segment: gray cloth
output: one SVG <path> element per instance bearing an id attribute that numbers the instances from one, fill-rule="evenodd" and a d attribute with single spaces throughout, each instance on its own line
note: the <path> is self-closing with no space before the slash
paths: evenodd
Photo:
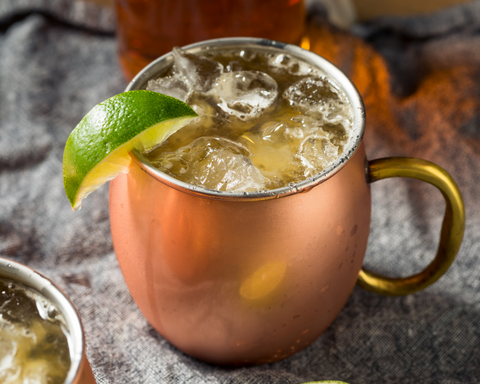
<path id="1" fill-rule="evenodd" d="M 165 341 L 146 321 L 131 298 L 116 261 L 110 236 L 108 209 L 108 185 L 88 197 L 79 213 L 71 210 L 63 190 L 62 171 L 63 147 L 70 132 L 92 106 L 124 89 L 126 85 L 117 62 L 112 10 L 73 0 L 1 0 L 0 13 L 0 256 L 26 264 L 46 275 L 66 291 L 80 312 L 86 333 L 87 355 L 98 383 L 299 383 L 312 380 L 333 379 L 354 383 L 480 383 L 480 263 L 480 197 L 478 183 L 480 179 L 480 1 L 422 17 L 381 19 L 354 29 L 356 35 L 333 29 L 318 16 L 311 19 L 318 38 L 312 38 L 312 48 L 334 62 L 355 81 L 366 103 L 368 124 L 365 138 L 369 159 L 387 156 L 416 156 L 435 162 L 454 175 L 466 202 L 467 224 L 463 245 L 452 267 L 437 283 L 421 292 L 404 297 L 384 297 L 356 287 L 344 309 L 327 331 L 307 349 L 279 363 L 248 368 L 228 369 L 208 365 L 187 356 Z M 436 189 L 418 182 L 396 179 L 373 183 L 372 225 L 365 266 L 391 276 L 404 276 L 421 270 L 432 259 L 436 249 L 444 208 L 443 198 Z"/>

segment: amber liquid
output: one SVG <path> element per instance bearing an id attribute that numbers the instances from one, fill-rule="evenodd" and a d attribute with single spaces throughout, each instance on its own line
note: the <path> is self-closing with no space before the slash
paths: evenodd
<path id="1" fill-rule="evenodd" d="M 305 9 L 303 0 L 115 0 L 117 15 L 117 33 L 119 45 L 119 58 L 125 76 L 129 81 L 144 67 L 152 61 L 171 50 L 175 46 L 182 46 L 199 41 L 223 37 L 260 37 L 295 44 L 300 43 L 304 30 Z"/>
<path id="2" fill-rule="evenodd" d="M 179 67 L 190 59 L 188 70 L 202 76 L 196 79 L 203 88 L 191 92 L 184 100 L 195 109 L 199 116 L 167 139 L 160 147 L 145 155 L 153 165 L 163 172 L 186 183 L 213 190 L 235 192 L 247 192 L 271 190 L 284 187 L 313 177 L 333 163 L 343 152 L 351 127 L 351 106 L 342 91 L 322 74 L 303 62 L 283 53 L 269 54 L 261 49 L 250 49 L 203 53 L 203 63 L 193 61 L 200 56 L 175 53 L 175 68 L 166 73 L 163 79 L 175 77 L 180 83 Z M 169 89 L 161 89 L 162 78 L 148 83 L 147 89 L 163 93 Z M 213 69 L 220 62 L 224 74 L 218 73 Z"/>
<path id="3" fill-rule="evenodd" d="M 44 298 L 37 293 L 17 283 L 0 280 L 0 383 L 13 384 L 35 383 L 42 384 L 61 384 L 65 382 L 71 363 L 68 339 L 60 320 L 61 316 L 53 306 Z"/>

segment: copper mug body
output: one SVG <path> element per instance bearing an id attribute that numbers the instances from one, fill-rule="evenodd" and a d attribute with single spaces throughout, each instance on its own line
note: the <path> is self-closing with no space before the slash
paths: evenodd
<path id="1" fill-rule="evenodd" d="M 134 300 L 148 321 L 166 339 L 185 353 L 210 363 L 232 365 L 269 363 L 283 359 L 305 348 L 323 333 L 342 309 L 360 276 L 366 287 L 375 290 L 380 277 L 361 269 L 369 233 L 371 206 L 370 177 L 375 177 L 375 168 L 368 165 L 362 140 L 365 121 L 363 103 L 356 89 L 341 71 L 319 56 L 298 47 L 260 39 L 236 38 L 213 40 L 185 47 L 195 53 L 208 49 L 258 49 L 295 56 L 322 70 L 336 81 L 350 100 L 354 114 L 352 133 L 343 155 L 333 164 L 315 177 L 293 186 L 270 191 L 244 194 L 209 191 L 180 182 L 158 171 L 138 152 L 131 153 L 132 159 L 128 173 L 118 176 L 110 185 L 110 214 L 113 243 L 120 267 Z M 130 84 L 126 90 L 145 88 L 146 82 L 164 72 L 173 62 L 170 53 L 147 66 Z"/>
<path id="2" fill-rule="evenodd" d="M 89 362 L 86 357 L 85 351 L 86 347 L 83 328 L 78 313 L 69 298 L 54 284 L 46 277 L 26 266 L 8 259 L 0 258 L 0 278 L 19 283 L 27 288 L 32 289 L 50 301 L 60 313 L 65 321 L 65 326 L 67 330 L 67 337 L 70 351 L 71 365 L 66 378 L 64 384 L 96 384 Z"/>

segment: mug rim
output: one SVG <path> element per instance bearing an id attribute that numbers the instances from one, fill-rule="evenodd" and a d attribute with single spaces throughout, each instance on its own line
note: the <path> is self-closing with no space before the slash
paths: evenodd
<path id="1" fill-rule="evenodd" d="M 78 312 L 69 298 L 63 291 L 48 278 L 31 268 L 20 263 L 0 257 L 0 278 L 6 279 L 20 284 L 35 291 L 52 303 L 64 318 L 66 327 L 68 332 L 67 339 L 69 342 L 69 349 L 71 364 L 64 382 L 64 384 L 73 384 L 79 375 L 80 375 L 85 348 L 84 332 Z"/>
<path id="2" fill-rule="evenodd" d="M 162 172 L 156 168 L 137 150 L 133 150 L 130 155 L 133 161 L 149 175 L 166 185 L 183 192 L 194 195 L 217 200 L 240 201 L 256 201 L 283 197 L 298 193 L 305 192 L 327 180 L 341 170 L 357 151 L 362 141 L 365 129 L 365 109 L 363 101 L 356 87 L 340 69 L 326 59 L 319 55 L 295 45 L 259 38 L 236 37 L 213 39 L 199 42 L 182 47 L 182 49 L 195 53 L 218 49 L 258 48 L 287 53 L 322 71 L 336 83 L 347 97 L 351 104 L 353 117 L 352 128 L 352 133 L 342 155 L 326 168 L 314 176 L 302 181 L 281 188 L 251 192 L 230 192 L 213 190 L 189 184 L 174 178 Z M 173 64 L 173 53 L 169 52 L 153 61 L 139 72 L 128 85 L 125 91 L 145 89 L 148 81 L 157 77 Z"/>

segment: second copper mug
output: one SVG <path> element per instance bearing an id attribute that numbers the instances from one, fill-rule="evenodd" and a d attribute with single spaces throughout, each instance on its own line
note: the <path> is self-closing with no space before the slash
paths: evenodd
<path id="1" fill-rule="evenodd" d="M 409 158 L 390 158 L 367 161 L 362 140 L 365 124 L 364 106 L 356 88 L 340 70 L 318 55 L 295 46 L 262 39 L 244 38 L 230 38 L 207 41 L 185 47 L 189 52 L 200 53 L 205 50 L 248 49 L 294 56 L 321 70 L 331 77 L 346 94 L 354 110 L 353 132 L 343 155 L 336 162 L 313 178 L 291 187 L 247 194 L 211 191 L 185 184 L 158 171 L 139 153 L 133 153 L 129 173 L 120 176 L 110 184 L 110 213 L 113 244 L 125 280 L 136 303 L 149 322 L 170 342 L 184 352 L 202 360 L 216 364 L 237 365 L 268 363 L 283 359 L 305 348 L 323 333 L 343 308 L 356 283 L 367 289 L 383 294 L 402 295 L 421 290 L 436 281 L 450 266 L 460 246 L 464 229 L 464 209 L 462 197 L 454 181 L 443 169 L 427 161 Z M 414 276 L 395 279 L 383 277 L 362 268 L 370 226 L 371 204 L 370 183 L 389 177 L 411 177 L 433 184 L 441 191 L 446 201 L 446 210 L 437 255 L 427 268 Z M 157 77 L 173 64 L 172 54 L 167 54 L 143 69 L 128 86 L 127 90 L 144 89 L 148 80 Z"/>
<path id="2" fill-rule="evenodd" d="M 304 33 L 305 17 L 305 9 L 304 0 L 161 0 L 115 0 L 117 19 L 117 29 L 118 51 L 121 66 L 125 76 L 129 81 L 146 65 L 171 50 L 173 46 L 182 46 L 203 40 L 232 36 L 252 36 L 278 40 L 294 44 L 299 44 Z"/>
<path id="3" fill-rule="evenodd" d="M 27 289 L 33 290 L 53 304 L 59 312 L 64 320 L 64 324 L 69 346 L 71 364 L 63 384 L 96 384 L 96 382 L 89 363 L 86 356 L 86 347 L 84 331 L 79 315 L 73 304 L 63 291 L 50 280 L 36 271 L 22 264 L 0 257 L 0 278 L 22 285 Z M 3 351 L 0 349 L 0 357 L 3 357 Z M 31 382 L 38 382 L 33 378 Z"/>

